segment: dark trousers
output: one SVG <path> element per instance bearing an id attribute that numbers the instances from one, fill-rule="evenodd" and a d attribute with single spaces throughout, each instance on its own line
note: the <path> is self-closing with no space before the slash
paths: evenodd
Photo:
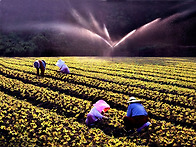
<path id="1" fill-rule="evenodd" d="M 137 116 L 131 117 L 125 116 L 123 119 L 125 128 L 128 132 L 128 130 L 133 130 L 135 128 L 139 128 L 140 127 L 148 121 L 148 116 L 140 115 L 142 116 Z"/>
<path id="2" fill-rule="evenodd" d="M 41 70 L 41 76 L 44 76 L 44 73 L 46 64 L 44 60 L 41 60 L 43 61 L 39 60 L 40 66 L 40 67 L 41 68 L 37 68 L 37 75 L 39 75 L 39 69 Z M 45 63 L 43 65 L 42 61 Z"/>
<path id="3" fill-rule="evenodd" d="M 41 72 L 41 76 L 44 76 L 44 73 L 45 69 L 44 68 L 40 68 Z M 37 68 L 37 75 L 39 75 L 39 68 Z"/>

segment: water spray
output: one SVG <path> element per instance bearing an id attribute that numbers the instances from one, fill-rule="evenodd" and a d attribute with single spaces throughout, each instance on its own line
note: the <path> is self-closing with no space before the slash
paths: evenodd
<path id="1" fill-rule="evenodd" d="M 89 13 L 90 20 L 88 21 L 83 17 L 74 9 L 72 7 L 72 15 L 75 19 L 81 26 L 87 30 L 87 32 L 91 34 L 105 42 L 110 48 L 110 53 L 108 54 L 112 54 L 113 50 L 114 52 L 114 48 L 115 48 L 125 41 L 126 39 L 131 37 L 132 36 L 137 32 L 136 29 L 132 31 L 130 32 L 117 42 L 113 42 L 110 37 L 109 33 L 105 24 L 103 24 L 103 28 L 101 28 L 98 22 L 92 14 L 93 13 Z M 157 22 L 160 21 L 160 18 L 158 18 L 144 25 L 138 29 L 137 30 L 141 31 L 142 30 L 146 29 L 150 27 Z"/>
<path id="2" fill-rule="evenodd" d="M 108 41 L 99 35 L 89 30 L 86 30 L 91 34 L 92 34 L 97 37 L 104 41 L 105 43 L 109 45 L 109 47 L 113 47 Z"/>
<path id="3" fill-rule="evenodd" d="M 134 30 L 129 33 L 119 41 L 113 46 L 115 47 L 117 46 L 124 41 L 129 37 L 135 33 L 136 31 L 136 29 Z"/>

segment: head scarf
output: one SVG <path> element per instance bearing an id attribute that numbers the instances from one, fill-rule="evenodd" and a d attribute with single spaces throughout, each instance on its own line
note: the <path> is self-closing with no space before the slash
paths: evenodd
<path id="1" fill-rule="evenodd" d="M 101 113 L 104 109 L 105 112 L 110 109 L 110 105 L 108 104 L 103 100 L 100 100 L 98 101 L 94 104 L 92 105 Z"/>
<path id="2" fill-rule="evenodd" d="M 56 64 L 56 67 L 57 65 L 60 69 L 64 64 L 65 62 L 63 60 L 59 59 Z"/>

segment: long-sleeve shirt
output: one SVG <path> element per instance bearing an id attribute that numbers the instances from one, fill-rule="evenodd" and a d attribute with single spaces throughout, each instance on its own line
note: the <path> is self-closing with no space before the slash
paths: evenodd
<path id="1" fill-rule="evenodd" d="M 38 60 L 39 64 L 40 64 L 41 76 L 44 76 L 44 73 L 46 65 L 44 61 L 42 60 Z M 37 68 L 37 75 L 39 75 L 39 68 Z"/>
<path id="2" fill-rule="evenodd" d="M 148 114 L 145 109 L 141 103 L 132 103 L 128 106 L 127 115 L 129 117 L 138 116 L 143 115 L 147 116 Z"/>
<path id="3" fill-rule="evenodd" d="M 91 114 L 94 121 L 97 121 L 98 119 L 102 119 L 103 116 L 94 106 L 89 113 L 90 114 Z"/>
<path id="4" fill-rule="evenodd" d="M 60 71 L 63 73 L 68 73 L 66 74 L 70 73 L 68 66 L 66 64 L 62 64 L 64 65 L 60 68 Z"/>

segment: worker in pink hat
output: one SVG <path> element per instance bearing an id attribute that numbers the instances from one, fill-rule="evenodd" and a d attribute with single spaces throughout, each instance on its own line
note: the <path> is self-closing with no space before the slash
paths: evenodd
<path id="1" fill-rule="evenodd" d="M 87 118 L 85 122 L 86 122 L 86 125 L 90 126 L 94 125 L 94 123 L 100 120 L 104 119 L 108 119 L 108 117 L 103 115 L 105 115 L 105 114 L 110 108 L 109 104 L 107 104 L 104 100 L 100 100 L 98 101 L 94 104 L 92 105 L 94 106 L 87 115 Z"/>
<path id="2" fill-rule="evenodd" d="M 41 76 L 44 76 L 44 74 L 46 66 L 46 62 L 43 60 L 36 60 L 34 63 L 34 68 L 38 69 L 37 70 L 37 75 L 39 75 L 39 68 L 41 71 Z"/>
<path id="3" fill-rule="evenodd" d="M 63 60 L 59 59 L 56 64 L 56 66 L 60 67 L 59 68 L 58 72 L 69 74 L 70 72 L 68 67 Z"/>
<path id="4" fill-rule="evenodd" d="M 127 112 L 127 115 L 123 118 L 124 124 L 126 131 L 130 132 L 134 132 L 134 128 L 140 128 L 145 124 L 149 125 L 150 123 L 148 121 L 148 114 L 145 109 L 143 105 L 142 105 L 140 100 L 138 100 L 134 97 L 130 97 L 128 102 L 127 103 L 129 104 Z"/>

